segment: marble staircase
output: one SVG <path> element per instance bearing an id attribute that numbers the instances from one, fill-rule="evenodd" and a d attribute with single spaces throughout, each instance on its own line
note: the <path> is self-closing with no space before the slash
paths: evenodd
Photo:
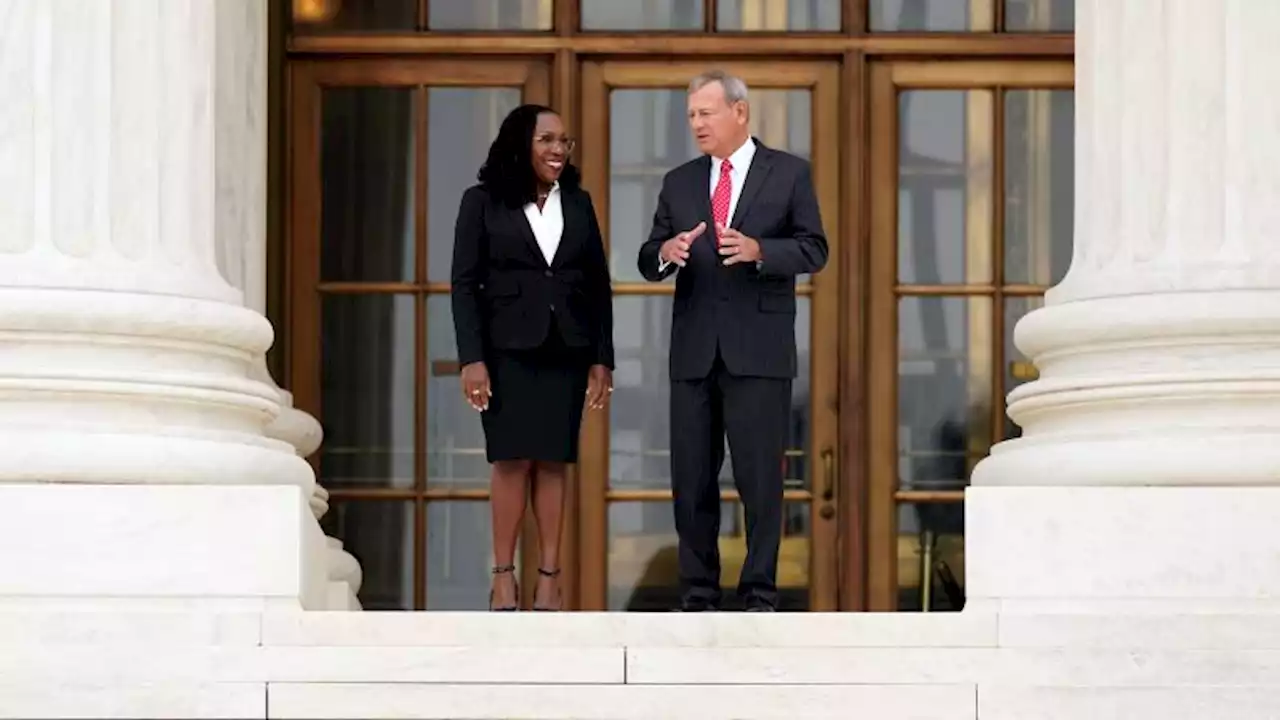
<path id="1" fill-rule="evenodd" d="M 1172 614 L 1137 607 L 1131 614 L 1025 614 L 972 611 L 956 614 L 677 614 L 565 613 L 561 614 L 117 611 L 0 611 L 0 717 L 463 718 L 621 719 L 694 718 L 867 718 L 871 720 L 1043 720 L 1125 718 L 1257 720 L 1280 717 L 1280 614 L 1242 611 Z"/>

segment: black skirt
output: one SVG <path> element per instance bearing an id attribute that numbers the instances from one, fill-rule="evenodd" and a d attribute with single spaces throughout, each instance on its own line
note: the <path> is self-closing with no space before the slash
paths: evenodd
<path id="1" fill-rule="evenodd" d="M 586 398 L 588 372 L 591 362 L 587 349 L 566 346 L 553 320 L 546 340 L 540 347 L 529 350 L 490 350 L 485 360 L 493 392 L 488 409 L 481 414 L 488 461 L 525 460 L 570 463 L 577 463 L 581 422 Z"/>

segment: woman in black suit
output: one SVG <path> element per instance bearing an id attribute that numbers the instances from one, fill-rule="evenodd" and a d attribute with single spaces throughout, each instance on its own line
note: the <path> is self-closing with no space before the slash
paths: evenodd
<path id="1" fill-rule="evenodd" d="M 558 556 L 567 465 L 577 461 L 579 432 L 584 407 L 603 408 L 612 389 L 613 348 L 610 276 L 601 235 L 590 196 L 579 186 L 579 172 L 567 159 L 575 143 L 567 137 L 562 120 L 551 108 L 524 104 L 506 117 L 478 175 L 479 183 L 465 191 L 457 218 L 452 273 L 452 304 L 465 399 L 481 414 L 491 475 L 492 530 L 495 562 L 489 604 L 491 610 L 516 610 L 520 595 L 514 575 L 514 553 L 531 483 L 539 537 L 540 562 L 533 606 L 536 611 L 561 609 Z"/>

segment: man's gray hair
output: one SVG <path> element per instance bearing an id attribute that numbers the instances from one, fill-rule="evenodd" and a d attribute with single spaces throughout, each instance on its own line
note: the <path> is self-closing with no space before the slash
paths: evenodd
<path id="1" fill-rule="evenodd" d="M 703 73 L 694 78 L 690 83 L 688 92 L 693 93 L 712 83 L 720 83 L 724 90 L 726 102 L 731 105 L 738 102 L 746 102 L 748 98 L 748 88 L 745 82 L 740 78 L 721 70 L 712 70 Z"/>

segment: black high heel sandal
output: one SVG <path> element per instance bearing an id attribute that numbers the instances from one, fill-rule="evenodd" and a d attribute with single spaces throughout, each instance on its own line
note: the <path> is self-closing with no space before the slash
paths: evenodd
<path id="1" fill-rule="evenodd" d="M 516 604 L 510 606 L 494 607 L 493 602 L 495 592 L 491 589 L 489 596 L 489 611 L 517 611 L 519 603 L 519 588 L 518 581 L 512 580 L 515 585 Z M 492 568 L 492 574 L 496 576 L 502 574 L 513 573 L 516 569 L 514 565 L 496 566 Z"/>
<path id="2" fill-rule="evenodd" d="M 559 576 L 561 572 L 559 568 L 552 570 L 548 570 L 538 567 L 537 571 L 540 576 L 551 578 L 555 578 Z M 532 609 L 535 611 L 560 611 L 561 607 L 541 607 L 535 604 Z M 557 589 L 558 600 L 562 606 L 562 597 L 559 588 Z"/>

